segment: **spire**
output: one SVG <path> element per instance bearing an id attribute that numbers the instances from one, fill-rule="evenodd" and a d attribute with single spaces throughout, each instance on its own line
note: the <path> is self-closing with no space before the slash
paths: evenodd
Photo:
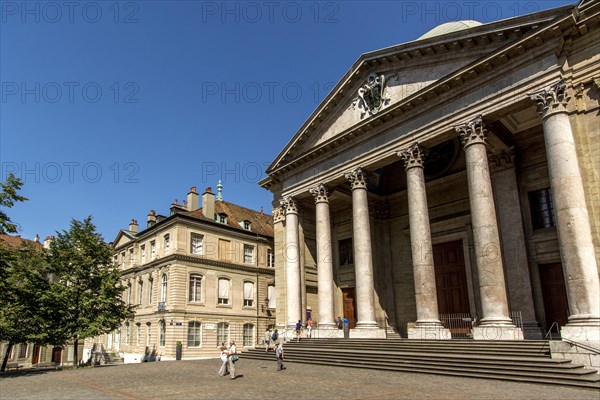
<path id="1" fill-rule="evenodd" d="M 222 186 L 221 180 L 219 180 L 217 186 L 217 192 L 216 201 L 223 201 L 222 194 L 223 184 Z"/>

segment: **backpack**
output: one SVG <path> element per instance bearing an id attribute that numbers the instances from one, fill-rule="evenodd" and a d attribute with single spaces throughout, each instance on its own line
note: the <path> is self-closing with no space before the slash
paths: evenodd
<path id="1" fill-rule="evenodd" d="M 273 333 L 272 337 L 272 341 L 273 339 L 274 341 L 278 339 L 278 333 Z"/>

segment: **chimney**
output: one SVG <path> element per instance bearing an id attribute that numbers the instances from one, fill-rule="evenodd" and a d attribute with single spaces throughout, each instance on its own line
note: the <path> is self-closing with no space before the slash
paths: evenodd
<path id="1" fill-rule="evenodd" d="M 34 238 L 34 242 L 36 243 L 40 243 L 40 239 L 39 234 L 36 234 Z"/>
<path id="2" fill-rule="evenodd" d="M 129 231 L 136 233 L 138 233 L 138 224 L 136 219 L 132 219 L 129 225 Z"/>
<path id="3" fill-rule="evenodd" d="M 156 214 L 154 210 L 150 210 L 150 213 L 148 214 L 147 221 L 147 227 L 149 228 L 155 225 L 156 221 Z"/>
<path id="4" fill-rule="evenodd" d="M 207 187 L 205 191 L 202 196 L 202 210 L 205 217 L 213 221 L 215 217 L 215 196 L 212 192 L 211 187 Z"/>
<path id="5" fill-rule="evenodd" d="M 188 211 L 194 211 L 198 209 L 199 207 L 199 196 L 196 190 L 196 186 L 192 186 L 194 187 L 191 187 L 189 192 L 187 196 Z"/>

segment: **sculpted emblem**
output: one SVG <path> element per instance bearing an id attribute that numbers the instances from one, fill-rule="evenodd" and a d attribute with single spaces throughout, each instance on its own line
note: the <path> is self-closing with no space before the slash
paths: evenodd
<path id="1" fill-rule="evenodd" d="M 381 110 L 383 106 L 387 105 L 390 101 L 390 97 L 386 87 L 387 81 L 385 75 L 370 74 L 366 83 L 357 90 L 358 96 L 353 102 L 351 106 L 352 110 L 358 107 L 362 109 L 361 120 L 367 114 L 374 115 Z M 398 73 L 389 78 L 394 78 L 398 79 Z"/>

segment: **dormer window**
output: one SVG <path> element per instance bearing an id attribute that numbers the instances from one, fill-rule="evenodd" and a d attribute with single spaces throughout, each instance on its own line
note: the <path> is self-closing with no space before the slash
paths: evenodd
<path id="1" fill-rule="evenodd" d="M 243 220 L 242 226 L 243 224 L 243 229 L 250 231 L 251 229 L 251 225 L 250 221 L 246 220 L 244 222 Z"/>
<path id="2" fill-rule="evenodd" d="M 222 223 L 223 224 L 227 224 L 227 215 L 224 213 L 219 213 L 221 214 L 217 214 L 215 218 L 216 218 L 216 222 Z"/>

